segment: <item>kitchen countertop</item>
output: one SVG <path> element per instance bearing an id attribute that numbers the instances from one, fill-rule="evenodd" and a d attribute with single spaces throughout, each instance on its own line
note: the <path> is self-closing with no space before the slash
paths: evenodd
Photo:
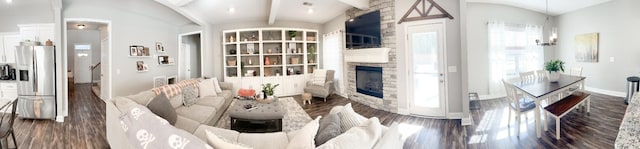
<path id="1" fill-rule="evenodd" d="M 640 119 L 637 117 L 640 117 L 640 94 L 636 93 L 632 98 L 628 105 L 624 116 L 621 124 L 619 130 L 617 137 L 615 141 L 615 148 L 619 149 L 622 148 L 640 148 L 640 137 L 637 136 L 640 135 Z"/>

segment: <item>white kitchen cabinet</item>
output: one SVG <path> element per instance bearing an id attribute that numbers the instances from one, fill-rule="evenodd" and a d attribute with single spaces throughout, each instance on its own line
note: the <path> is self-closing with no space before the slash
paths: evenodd
<path id="1" fill-rule="evenodd" d="M 0 83 L 0 106 L 4 105 L 9 102 L 12 101 L 18 97 L 17 88 L 17 83 L 10 83 L 6 82 L 8 83 Z"/>
<path id="2" fill-rule="evenodd" d="M 20 28 L 20 37 L 21 37 L 19 41 L 29 40 L 34 41 L 38 41 L 42 43 L 43 45 L 48 40 L 54 41 L 54 24 L 21 24 L 17 26 Z"/>
<path id="3" fill-rule="evenodd" d="M 18 46 L 20 41 L 20 34 L 18 33 L 0 33 L 0 63 L 4 64 L 7 63 L 15 63 L 16 61 L 16 46 Z"/>

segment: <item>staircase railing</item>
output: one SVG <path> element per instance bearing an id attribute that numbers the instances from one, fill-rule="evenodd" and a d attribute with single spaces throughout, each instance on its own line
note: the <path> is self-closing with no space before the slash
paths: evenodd
<path id="1" fill-rule="evenodd" d="M 96 80 L 94 80 L 94 76 L 98 75 L 99 78 L 99 76 L 101 73 L 100 74 L 100 69 L 96 69 L 99 68 L 100 68 L 101 64 L 101 62 L 98 63 L 94 65 L 90 66 L 91 74 L 91 82 L 92 86 L 98 85 L 97 84 Z"/>

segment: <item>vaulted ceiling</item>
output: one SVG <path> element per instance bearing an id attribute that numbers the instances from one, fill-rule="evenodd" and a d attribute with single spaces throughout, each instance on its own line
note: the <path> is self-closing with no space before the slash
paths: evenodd
<path id="1" fill-rule="evenodd" d="M 596 5 L 607 2 L 611 1 L 613 0 L 548 0 L 549 10 L 548 14 L 554 16 L 578 10 L 584 8 Z M 512 6 L 526 9 L 543 13 L 545 13 L 545 0 L 467 0 L 467 2 L 484 3 L 499 4 Z"/>

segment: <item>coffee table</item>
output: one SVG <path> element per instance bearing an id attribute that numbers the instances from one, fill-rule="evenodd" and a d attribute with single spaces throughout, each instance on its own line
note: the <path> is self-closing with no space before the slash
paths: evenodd
<path id="1" fill-rule="evenodd" d="M 284 116 L 285 112 L 281 103 L 277 99 L 273 102 L 269 103 L 260 103 L 255 100 L 234 99 L 234 103 L 229 107 L 230 125 L 232 130 L 248 133 L 269 132 L 277 132 L 282 131 L 282 120 Z M 256 108 L 248 110 L 243 107 L 248 104 L 256 105 Z"/>

